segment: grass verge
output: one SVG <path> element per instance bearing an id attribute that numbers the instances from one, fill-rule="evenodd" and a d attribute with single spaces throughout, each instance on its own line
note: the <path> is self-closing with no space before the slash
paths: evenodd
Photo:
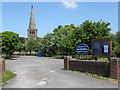
<path id="1" fill-rule="evenodd" d="M 15 74 L 8 70 L 6 70 L 3 76 L 0 76 L 0 86 L 3 86 L 7 84 L 7 82 L 5 82 L 12 78 L 16 77 L 16 74 Z"/>
<path id="2" fill-rule="evenodd" d="M 84 74 L 92 77 L 97 79 L 109 81 L 113 83 L 118 83 L 120 83 L 120 82 L 118 82 L 118 80 L 117 79 L 113 79 L 109 77 L 104 77 L 96 74 L 92 74 L 87 72 L 83 72 L 75 71 L 70 70 L 70 72 L 72 72 Z"/>

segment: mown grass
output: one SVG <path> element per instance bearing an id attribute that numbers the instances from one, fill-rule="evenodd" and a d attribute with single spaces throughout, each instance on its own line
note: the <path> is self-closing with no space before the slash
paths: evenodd
<path id="1" fill-rule="evenodd" d="M 52 56 L 49 58 L 61 59 L 63 59 L 65 57 L 61 55 L 55 55 L 57 56 Z"/>
<path id="2" fill-rule="evenodd" d="M 2 75 L 4 76 L 0 76 L 0 83 L 1 85 L 0 86 L 3 86 L 7 84 L 7 82 L 5 82 L 12 78 L 17 77 L 15 76 L 17 75 L 12 72 L 8 70 L 6 70 L 4 74 Z"/>
<path id="3" fill-rule="evenodd" d="M 55 55 L 53 56 L 49 56 L 47 57 L 58 59 L 64 59 L 64 56 L 66 55 Z M 86 56 L 85 55 L 81 55 L 80 58 L 82 60 L 86 60 Z M 78 57 L 75 55 L 71 57 L 74 59 L 77 59 L 78 61 Z M 88 60 L 92 60 L 91 56 L 92 57 L 93 56 L 89 55 L 88 56 Z M 70 56 L 72 55 L 67 55 Z"/>
<path id="4" fill-rule="evenodd" d="M 79 56 L 75 55 L 71 57 L 74 59 L 78 60 L 86 60 L 86 55 L 80 55 L 80 59 L 78 59 L 78 57 Z M 66 55 L 56 55 L 54 56 L 48 56 L 51 58 L 60 59 L 64 59 L 64 56 Z M 98 58 L 97 62 L 98 61 L 109 61 L 108 58 Z M 88 55 L 88 60 L 94 60 L 92 57 L 92 55 Z"/>

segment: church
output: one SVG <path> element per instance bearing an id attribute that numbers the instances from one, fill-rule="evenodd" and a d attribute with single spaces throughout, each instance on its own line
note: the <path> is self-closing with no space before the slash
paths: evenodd
<path id="1" fill-rule="evenodd" d="M 35 39 L 35 40 L 40 37 L 37 36 L 37 32 L 38 32 L 35 24 L 34 13 L 34 9 L 32 4 L 31 8 L 30 18 L 29 25 L 29 26 L 27 30 L 27 38 L 23 37 L 20 37 L 21 42 L 25 44 L 26 46 L 27 40 L 29 40 L 31 38 Z"/>

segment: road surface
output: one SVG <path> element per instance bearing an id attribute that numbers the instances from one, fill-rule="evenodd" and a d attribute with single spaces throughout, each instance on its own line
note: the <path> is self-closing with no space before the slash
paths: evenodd
<path id="1" fill-rule="evenodd" d="M 108 81 L 96 79 L 86 75 L 79 73 L 69 71 L 65 70 L 63 70 L 63 66 L 64 64 L 63 59 L 54 59 L 45 57 L 29 56 L 19 56 L 21 57 L 17 57 L 12 60 L 10 60 L 6 61 L 7 69 L 8 70 L 10 70 L 17 74 L 17 77 L 14 78 L 9 80 L 7 85 L 6 85 L 2 88 L 118 88 L 118 84 L 112 83 Z"/>

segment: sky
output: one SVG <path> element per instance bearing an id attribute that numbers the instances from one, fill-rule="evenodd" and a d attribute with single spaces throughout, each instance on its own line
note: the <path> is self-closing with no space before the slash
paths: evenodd
<path id="1" fill-rule="evenodd" d="M 118 31 L 120 31 L 120 1 L 118 4 Z"/>
<path id="2" fill-rule="evenodd" d="M 73 24 L 77 26 L 78 26 L 84 22 L 85 20 L 100 21 L 101 19 L 106 22 L 110 22 L 111 23 L 110 28 L 112 28 L 112 31 L 110 32 L 114 33 L 118 31 L 118 3 L 116 2 L 78 2 L 68 1 L 65 1 L 61 2 L 2 2 L 2 31 L 12 31 L 18 34 L 22 37 L 27 37 L 27 31 L 29 24 L 30 17 L 31 5 L 35 6 L 34 7 L 34 10 L 35 22 L 38 32 L 38 37 L 42 37 L 48 33 L 52 33 L 53 29 L 59 26 L 57 25 L 62 25 Z"/>

